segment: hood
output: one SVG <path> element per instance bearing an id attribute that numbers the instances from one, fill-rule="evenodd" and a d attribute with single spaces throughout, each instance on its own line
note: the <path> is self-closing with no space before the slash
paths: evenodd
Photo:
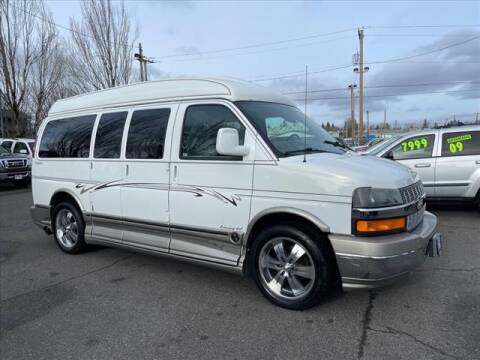
<path id="1" fill-rule="evenodd" d="M 329 153 L 307 154 L 307 161 L 303 163 L 303 155 L 285 158 L 281 159 L 280 163 L 294 171 L 298 171 L 304 174 L 310 178 L 309 184 L 316 183 L 321 187 L 324 194 L 352 195 L 353 190 L 359 187 L 386 188 L 401 188 L 410 185 L 419 180 L 418 175 L 407 167 L 393 161 L 372 156 L 361 156 L 349 154 L 340 155 Z"/>

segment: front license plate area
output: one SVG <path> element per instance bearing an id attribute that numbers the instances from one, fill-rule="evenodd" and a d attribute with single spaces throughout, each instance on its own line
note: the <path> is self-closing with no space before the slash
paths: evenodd
<path id="1" fill-rule="evenodd" d="M 14 175 L 14 180 L 22 180 L 24 176 L 22 175 Z"/>

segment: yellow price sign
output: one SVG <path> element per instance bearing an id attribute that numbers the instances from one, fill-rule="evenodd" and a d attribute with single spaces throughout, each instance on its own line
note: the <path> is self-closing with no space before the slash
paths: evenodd
<path id="1" fill-rule="evenodd" d="M 416 150 L 420 150 L 422 148 L 427 148 L 428 146 L 428 139 L 426 138 L 416 138 L 418 139 L 414 139 L 406 141 L 401 143 L 402 149 L 403 152 L 407 152 Z"/>
<path id="2" fill-rule="evenodd" d="M 463 134 L 465 135 L 461 135 L 453 137 L 447 139 L 447 142 L 449 146 L 449 149 L 450 153 L 454 154 L 459 153 L 464 151 L 464 147 L 463 142 L 471 140 L 472 138 L 471 134 Z"/>

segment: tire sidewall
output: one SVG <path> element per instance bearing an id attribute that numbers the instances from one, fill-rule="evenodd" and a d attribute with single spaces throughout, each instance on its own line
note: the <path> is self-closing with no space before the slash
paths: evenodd
<path id="1" fill-rule="evenodd" d="M 251 251 L 250 271 L 254 278 L 257 285 L 264 296 L 272 302 L 282 307 L 290 309 L 299 310 L 306 309 L 319 303 L 326 295 L 328 287 L 328 277 L 329 279 L 328 266 L 325 257 L 320 248 L 310 236 L 305 232 L 291 226 L 285 225 L 275 225 L 261 232 L 254 241 Z M 308 295 L 298 300 L 294 300 L 280 299 L 274 296 L 266 289 L 261 277 L 258 261 L 261 250 L 265 243 L 276 237 L 282 237 L 294 239 L 307 249 L 314 263 L 315 269 L 315 279 L 314 284 Z"/>
<path id="2" fill-rule="evenodd" d="M 68 202 L 61 202 L 55 206 L 53 210 L 52 224 L 53 234 L 55 240 L 60 249 L 66 253 L 71 254 L 76 254 L 80 253 L 84 251 L 86 247 L 85 238 L 84 240 L 85 223 L 82 215 L 79 209 L 74 205 Z M 58 240 L 56 232 L 56 221 L 58 212 L 63 209 L 67 209 L 72 212 L 78 225 L 78 240 L 74 247 L 68 248 L 66 247 Z"/>

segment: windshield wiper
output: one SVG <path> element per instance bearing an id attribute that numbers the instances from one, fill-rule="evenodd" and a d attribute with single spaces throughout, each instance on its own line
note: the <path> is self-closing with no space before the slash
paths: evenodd
<path id="1" fill-rule="evenodd" d="M 332 145 L 336 147 L 339 147 L 345 149 L 350 150 L 350 148 L 343 144 L 338 141 L 335 141 L 325 140 L 324 143 Z"/>
<path id="2" fill-rule="evenodd" d="M 309 147 L 308 148 L 293 150 L 285 152 L 284 151 L 284 155 L 289 155 L 306 153 L 321 152 L 327 152 L 324 150 L 316 149 Z"/>

